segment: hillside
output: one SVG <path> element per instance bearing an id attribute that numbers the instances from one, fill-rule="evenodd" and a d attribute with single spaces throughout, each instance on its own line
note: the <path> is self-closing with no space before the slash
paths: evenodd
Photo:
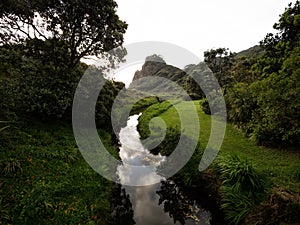
<path id="1" fill-rule="evenodd" d="M 133 78 L 133 82 L 129 87 L 135 89 L 145 92 L 159 93 L 165 95 L 170 96 L 174 96 L 183 97 L 179 94 L 178 96 L 179 91 L 177 85 L 184 89 L 190 97 L 194 100 L 200 99 L 205 97 L 203 92 L 198 83 L 200 82 L 203 84 L 207 85 L 210 83 L 208 74 L 212 74 L 211 68 L 209 63 L 205 62 L 199 62 L 199 64 L 194 64 L 186 65 L 184 69 L 180 69 L 171 65 L 168 65 L 161 56 L 156 55 L 152 55 L 147 57 L 143 65 L 141 70 L 136 71 Z M 253 59 L 259 57 L 263 53 L 263 49 L 259 46 L 256 45 L 240 52 L 233 54 L 234 58 L 233 57 L 234 62 L 233 65 L 239 65 L 241 59 L 245 58 L 249 59 Z M 168 83 L 165 83 L 160 80 L 152 79 L 148 79 L 143 81 L 142 78 L 148 78 L 150 77 L 158 77 L 165 78 L 172 82 Z M 237 77 L 234 73 L 235 69 L 232 69 L 232 74 Z M 219 61 L 223 60 L 219 57 Z M 217 74 L 214 75 L 218 78 Z"/>
<path id="2" fill-rule="evenodd" d="M 146 92 L 159 93 L 168 96 L 173 96 L 182 97 L 181 92 L 178 87 L 183 88 L 192 99 L 200 99 L 204 97 L 203 93 L 196 82 L 186 73 L 189 71 L 182 70 L 166 63 L 162 58 L 156 55 L 154 55 L 146 58 L 145 62 L 141 70 L 135 72 L 133 82 L 129 87 Z M 154 77 L 165 78 L 169 82 L 163 82 L 159 79 L 153 79 Z M 146 81 L 140 78 L 148 78 L 151 77 L 152 79 L 148 79 Z M 202 76 L 198 74 L 194 74 L 194 76 Z"/>
<path id="3" fill-rule="evenodd" d="M 245 50 L 243 50 L 237 53 L 235 57 L 238 58 L 244 57 L 249 58 L 255 58 L 262 54 L 264 51 L 264 50 L 261 46 L 257 45 L 254 46 L 249 48 Z"/>

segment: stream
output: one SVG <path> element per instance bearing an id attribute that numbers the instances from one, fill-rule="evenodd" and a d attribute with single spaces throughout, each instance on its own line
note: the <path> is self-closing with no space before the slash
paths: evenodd
<path id="1" fill-rule="evenodd" d="M 183 224 L 187 224 L 210 225 L 211 213 L 203 209 L 193 200 L 184 198 L 179 188 L 172 180 L 168 180 L 160 176 L 157 172 L 157 166 L 164 162 L 165 158 L 164 156 L 151 154 L 148 150 L 144 148 L 140 140 L 140 136 L 137 129 L 139 115 L 133 115 L 128 118 L 127 125 L 120 130 L 119 137 L 121 145 L 119 154 L 123 164 L 118 167 L 117 172 L 121 183 L 136 183 L 137 180 L 145 186 L 122 186 L 129 198 L 132 205 L 133 212 L 133 218 L 136 225 L 169 225 L 174 224 L 178 225 Z M 158 180 L 158 178 L 162 182 L 152 185 L 148 185 L 149 181 Z M 142 167 L 148 165 L 154 165 L 151 167 Z M 130 167 L 127 165 L 135 166 L 137 167 Z"/>

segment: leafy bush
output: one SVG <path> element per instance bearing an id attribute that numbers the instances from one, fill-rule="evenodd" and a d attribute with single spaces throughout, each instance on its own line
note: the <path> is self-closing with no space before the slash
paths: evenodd
<path id="1" fill-rule="evenodd" d="M 168 127 L 166 131 L 166 135 L 163 141 L 155 148 L 150 151 L 154 154 L 156 154 L 160 153 L 161 155 L 168 156 L 172 154 L 178 144 L 180 137 L 180 132 L 178 128 L 176 128 Z"/>
<path id="2" fill-rule="evenodd" d="M 228 118 L 237 126 L 242 129 L 256 141 L 260 144 L 285 147 L 288 146 L 300 146 L 300 126 L 299 119 L 300 103 L 299 98 L 300 88 L 300 69 L 299 64 L 300 56 L 300 44 L 299 40 L 300 32 L 300 3 L 298 0 L 294 5 L 290 3 L 281 16 L 278 22 L 274 24 L 274 28 L 279 32 L 275 34 L 267 34 L 260 46 L 262 52 L 256 59 L 247 65 L 237 63 L 231 72 L 234 73 L 237 81 L 243 81 L 247 83 L 237 83 L 231 87 L 228 86 L 225 94 L 228 112 Z"/>
<path id="3" fill-rule="evenodd" d="M 265 183 L 264 179 L 261 174 L 258 174 L 251 164 L 246 160 L 241 159 L 235 155 L 230 155 L 218 159 L 216 167 L 217 172 L 219 173 L 222 181 L 221 191 L 222 195 L 222 200 L 221 207 L 224 211 L 227 219 L 234 224 L 240 224 L 245 217 L 252 211 L 256 203 L 260 201 L 262 193 L 264 193 L 265 189 Z"/>
<path id="4" fill-rule="evenodd" d="M 38 51 L 34 51 L 30 53 L 32 49 L 28 47 L 32 43 L 28 41 L 28 46 L 19 45 L 13 46 L 14 50 L 5 47 L 1 47 L 2 57 L 4 57 L 5 69 L 3 72 L 5 76 L 0 82 L 0 91 L 4 98 L 0 103 L 2 107 L 2 113 L 7 115 L 13 113 L 18 116 L 31 115 L 42 118 L 53 117 L 62 117 L 67 114 L 70 115 L 70 110 L 74 93 L 77 85 L 86 67 L 82 64 L 69 68 L 65 63 L 64 59 L 68 58 L 68 54 L 63 50 L 64 44 L 58 48 L 53 52 L 47 53 L 48 42 L 40 42 Z M 17 58 L 18 62 L 13 62 L 12 58 Z M 55 58 L 49 54 L 55 54 Z M 62 60 L 56 60 L 60 58 Z"/>
<path id="5" fill-rule="evenodd" d="M 237 127 L 241 128 L 256 141 L 261 144 L 268 145 L 296 145 L 294 146 L 300 145 L 300 124 L 297 116 L 300 109 L 299 95 L 300 91 L 299 86 L 300 88 L 300 72 L 299 68 L 290 72 L 290 68 L 295 68 L 296 61 L 300 59 L 299 56 L 297 57 L 288 58 L 285 63 L 285 69 L 279 73 L 274 73 L 268 77 L 253 83 L 249 86 L 243 83 L 238 83 L 228 90 L 225 96 L 227 105 L 228 119 L 234 123 Z"/>
<path id="6" fill-rule="evenodd" d="M 202 109 L 204 113 L 210 115 L 211 113 L 209 104 L 207 98 L 200 100 L 201 109 Z"/>
<path id="7" fill-rule="evenodd" d="M 152 96 L 144 98 L 137 102 L 133 105 L 130 113 L 131 115 L 140 113 L 141 112 L 147 108 L 152 105 L 160 102 L 160 99 L 157 97 Z"/>
<path id="8" fill-rule="evenodd" d="M 227 110 L 221 107 L 222 106 L 223 106 L 222 102 L 221 102 L 223 97 L 221 94 L 221 97 L 218 93 L 218 95 L 214 95 L 210 96 L 209 100 L 206 98 L 200 100 L 200 104 L 201 108 L 205 114 L 211 115 L 212 113 L 212 112 L 216 115 L 221 114 L 221 115 L 225 113 L 224 110 Z"/>
<path id="9" fill-rule="evenodd" d="M 249 125 L 249 123 L 252 117 L 252 112 L 257 108 L 253 98 L 252 93 L 248 86 L 248 84 L 244 83 L 237 83 L 231 88 L 227 92 L 224 97 L 226 102 L 228 119 L 234 123 L 238 128 L 242 128 L 247 133 L 251 132 L 251 128 Z"/>
<path id="10" fill-rule="evenodd" d="M 26 117 L 45 120 L 56 118 L 71 119 L 71 110 L 74 94 L 80 79 L 87 67 L 85 64 L 79 64 L 72 68 L 68 68 L 63 62 L 57 65 L 50 61 L 46 64 L 43 63 L 44 58 L 38 59 L 31 57 L 23 57 L 16 68 L 12 64 L 9 73 L 9 78 L 0 79 L 0 93 L 2 97 L 0 100 L 0 118 L 12 120 Z M 110 81 L 103 78 L 104 86 L 98 98 L 96 109 L 96 122 L 98 127 L 104 127 L 110 131 L 111 127 L 107 125 L 111 117 L 111 109 L 113 102 L 119 91 L 124 87 L 124 83 Z M 101 70 L 97 70 L 97 75 L 102 76 Z"/>
<path id="11" fill-rule="evenodd" d="M 280 74 L 273 74 L 261 81 L 256 82 L 251 85 L 253 94 L 259 108 L 253 112 L 253 117 L 250 124 L 253 128 L 253 135 L 258 142 L 276 145 L 300 145 L 300 124 L 298 116 L 300 109 L 300 102 L 299 98 L 300 88 L 300 67 L 290 73 L 284 72 Z M 298 60 L 300 60 L 300 56 L 293 60 L 293 64 Z"/>

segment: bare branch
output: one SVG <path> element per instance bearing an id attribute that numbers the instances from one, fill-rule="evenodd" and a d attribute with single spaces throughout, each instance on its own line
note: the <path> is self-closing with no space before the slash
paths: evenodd
<path id="1" fill-rule="evenodd" d="M 30 29 L 31 28 L 38 33 L 40 37 L 44 38 L 46 40 L 48 39 L 45 35 L 41 33 L 39 29 L 33 24 L 33 22 L 31 23 L 25 19 L 24 19 L 19 15 L 18 14 L 18 19 L 23 23 L 28 25 L 28 28 L 30 25 Z M 30 30 L 28 30 L 28 35 L 30 35 Z"/>

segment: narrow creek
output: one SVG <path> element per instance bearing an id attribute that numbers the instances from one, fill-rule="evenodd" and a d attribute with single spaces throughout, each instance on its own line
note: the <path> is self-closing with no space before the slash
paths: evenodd
<path id="1" fill-rule="evenodd" d="M 135 183 L 137 179 L 141 183 L 148 186 L 123 186 L 130 199 L 134 213 L 134 220 L 137 225 L 169 225 L 174 224 L 178 225 L 183 224 L 187 224 L 210 225 L 211 213 L 202 209 L 196 202 L 190 199 L 184 199 L 179 189 L 172 180 L 167 180 L 159 175 L 156 170 L 159 165 L 165 160 L 164 156 L 151 154 L 148 150 L 144 148 L 140 140 L 140 136 L 137 129 L 139 115 L 133 115 L 128 118 L 127 125 L 120 130 L 119 137 L 121 145 L 119 154 L 123 163 L 118 167 L 117 172 L 121 183 Z M 162 182 L 154 185 L 146 185 L 152 180 L 156 180 L 159 178 Z M 147 169 L 142 169 L 147 165 L 155 165 L 152 167 L 147 167 Z M 135 166 L 137 167 L 130 167 L 127 165 Z"/>

